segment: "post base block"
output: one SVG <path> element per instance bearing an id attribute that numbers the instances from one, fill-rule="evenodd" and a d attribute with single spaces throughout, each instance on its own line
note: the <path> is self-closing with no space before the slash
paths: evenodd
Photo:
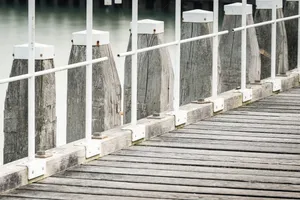
<path id="1" fill-rule="evenodd" d="M 222 98 L 213 98 L 211 97 L 204 100 L 211 102 L 213 105 L 213 112 L 218 112 L 223 110 L 224 108 L 224 99 Z"/>
<path id="2" fill-rule="evenodd" d="M 87 159 L 98 155 L 101 155 L 101 149 L 100 144 L 92 141 L 90 142 L 84 142 L 76 143 L 75 146 L 84 146 L 85 148 L 85 154 L 87 155 L 85 155 Z"/>
<path id="3" fill-rule="evenodd" d="M 28 180 L 31 180 L 41 176 L 45 175 L 46 171 L 46 163 L 44 159 L 35 159 L 26 163 L 21 164 L 20 166 L 26 166 L 28 170 Z"/>
<path id="4" fill-rule="evenodd" d="M 130 130 L 132 133 L 132 142 L 134 142 L 145 138 L 146 133 L 146 129 L 145 125 L 139 124 L 135 125 L 130 125 L 123 128 L 121 129 L 124 130 Z"/>
<path id="5" fill-rule="evenodd" d="M 273 92 L 277 92 L 282 90 L 282 84 L 281 79 L 276 78 L 274 79 L 267 79 L 263 81 L 266 83 L 272 83 L 273 85 Z"/>
<path id="6" fill-rule="evenodd" d="M 243 103 L 248 101 L 252 100 L 253 94 L 253 93 L 252 89 L 242 89 L 237 91 L 243 94 L 242 95 L 243 99 L 242 98 Z"/>
<path id="7" fill-rule="evenodd" d="M 174 116 L 175 118 L 175 126 L 179 126 L 187 123 L 187 111 L 181 110 L 177 110 L 179 111 L 174 111 L 167 114 Z"/>

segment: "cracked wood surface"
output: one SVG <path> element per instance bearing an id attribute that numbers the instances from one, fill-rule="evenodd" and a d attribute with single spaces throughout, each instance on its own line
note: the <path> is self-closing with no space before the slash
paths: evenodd
<path id="1" fill-rule="evenodd" d="M 261 54 L 261 79 L 267 78 L 271 76 L 271 40 L 272 30 L 271 25 L 256 27 L 257 38 Z M 286 30 L 285 26 L 285 22 L 278 22 L 276 32 L 277 30 L 276 41 L 276 74 L 284 74 L 288 71 L 289 67 L 288 57 L 288 52 L 293 52 L 288 50 L 288 43 Z M 260 9 L 255 11 L 254 22 L 258 23 L 272 20 L 272 10 Z M 279 8 L 281 9 L 277 9 L 277 18 L 283 18 L 283 9 Z"/>
<path id="2" fill-rule="evenodd" d="M 221 93 L 229 90 L 234 89 L 241 85 L 241 31 L 235 32 L 229 31 L 229 33 L 225 35 L 220 36 L 219 52 L 220 56 L 221 76 Z M 247 83 L 253 83 L 257 80 L 260 80 L 261 72 L 261 62 L 259 48 L 255 28 L 248 28 L 247 31 L 247 46 L 246 75 L 246 79 Z M 223 21 L 222 30 L 234 30 L 232 29 L 241 26 L 241 16 L 233 15 L 225 15 Z M 254 24 L 252 15 L 247 15 L 247 25 Z"/>

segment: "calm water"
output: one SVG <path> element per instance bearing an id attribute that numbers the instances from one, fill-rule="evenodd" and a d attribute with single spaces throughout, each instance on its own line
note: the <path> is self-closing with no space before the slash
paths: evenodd
<path id="1" fill-rule="evenodd" d="M 85 10 L 77 8 L 46 8 L 41 9 L 37 8 L 36 17 L 36 42 L 41 43 L 54 45 L 56 50 L 55 65 L 57 67 L 67 64 L 71 46 L 71 33 L 85 29 Z M 10 73 L 12 62 L 13 45 L 27 43 L 27 7 L 0 7 L 0 57 L 1 61 L 0 70 L 0 79 L 8 78 Z M 129 37 L 129 24 L 131 19 L 131 15 L 130 11 L 108 9 L 94 10 L 94 29 L 108 31 L 110 32 L 111 42 L 112 48 L 114 55 L 126 51 Z M 61 139 L 62 143 L 65 138 L 66 106 L 66 72 L 60 72 L 56 74 L 57 110 L 58 125 L 57 134 Z M 174 40 L 174 17 L 172 13 L 167 13 L 148 11 L 144 11 L 140 13 L 139 19 L 153 19 L 165 21 L 165 42 Z M 5 93 L 8 85 L 0 85 L 0 165 L 2 162 L 3 138 L 3 116 Z M 116 57 L 117 68 L 121 79 L 123 78 L 124 60 Z M 169 53 L 173 54 L 171 48 Z"/>

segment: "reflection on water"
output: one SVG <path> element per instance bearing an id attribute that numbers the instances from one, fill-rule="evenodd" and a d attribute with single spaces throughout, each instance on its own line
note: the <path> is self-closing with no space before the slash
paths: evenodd
<path id="1" fill-rule="evenodd" d="M 55 63 L 57 67 L 67 64 L 71 46 L 71 33 L 85 29 L 85 10 L 77 8 L 37 8 L 36 17 L 36 42 L 54 45 L 56 54 Z M 27 7 L 0 7 L 0 57 L 1 61 L 0 70 L 0 79 L 8 78 L 11 70 L 13 45 L 27 43 Z M 94 11 L 94 29 L 110 31 L 111 43 L 114 55 L 126 51 L 129 37 L 129 23 L 131 19 L 131 14 L 129 10 L 99 9 Z M 66 129 L 65 127 L 66 115 L 65 117 L 66 108 L 65 104 L 66 100 L 66 72 L 60 72 L 56 74 L 57 109 L 58 125 L 57 131 L 58 137 L 64 138 Z M 143 19 L 147 18 L 165 21 L 165 42 L 174 40 L 174 18 L 172 13 L 168 13 L 148 11 L 144 11 L 140 13 L 139 19 Z M 7 85 L 0 85 L 0 165 L 2 162 L 3 134 L 3 115 L 5 94 Z M 123 76 L 123 59 L 116 58 L 116 61 L 121 80 Z"/>

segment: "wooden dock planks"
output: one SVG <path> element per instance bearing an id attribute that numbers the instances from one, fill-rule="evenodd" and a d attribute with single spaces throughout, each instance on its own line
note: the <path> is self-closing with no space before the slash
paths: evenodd
<path id="1" fill-rule="evenodd" d="M 14 200 L 39 199 L 103 199 L 107 200 L 114 199 L 118 200 L 170 199 L 247 200 L 300 199 L 300 87 L 288 92 L 264 99 L 258 102 L 237 109 L 171 132 L 129 148 L 119 151 L 95 161 L 73 168 L 49 178 L 2 195 L 0 199 Z"/>

